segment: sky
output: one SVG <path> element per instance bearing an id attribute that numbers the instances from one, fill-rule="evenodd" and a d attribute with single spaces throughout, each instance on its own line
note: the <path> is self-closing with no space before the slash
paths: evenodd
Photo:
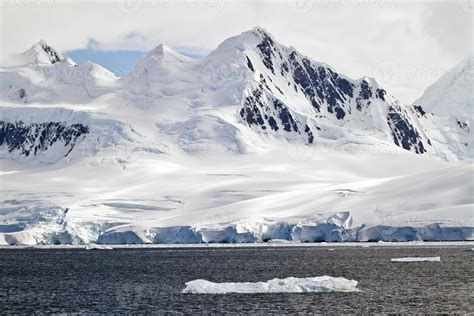
<path id="1" fill-rule="evenodd" d="M 0 62 L 4 65 L 12 54 L 22 52 L 42 38 L 60 52 L 80 63 L 89 60 L 100 64 L 120 75 L 126 72 L 146 52 L 163 43 L 182 53 L 195 58 L 202 57 L 217 47 L 225 39 L 258 26 L 265 28 L 282 44 L 293 47 L 315 60 L 327 63 L 340 72 L 355 79 L 365 76 L 374 77 L 393 95 L 405 103 L 411 103 L 423 93 L 424 89 L 463 59 L 473 55 L 473 34 L 474 0 L 426 1 L 380 0 L 271 0 L 250 1 L 212 0 L 114 0 L 90 1 L 56 0 L 0 0 L 1 25 Z"/>

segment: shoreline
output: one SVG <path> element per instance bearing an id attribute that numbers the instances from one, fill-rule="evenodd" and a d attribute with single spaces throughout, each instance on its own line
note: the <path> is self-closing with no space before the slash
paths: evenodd
<path id="1" fill-rule="evenodd" d="M 123 249 L 195 249 L 199 248 L 203 249 L 212 248 L 286 248 L 301 247 L 324 248 L 349 247 L 361 248 L 382 247 L 432 247 L 461 246 L 474 247 L 474 241 L 444 241 L 428 242 L 417 241 L 413 242 L 333 242 L 311 243 L 276 242 L 258 243 L 235 243 L 181 244 L 104 244 L 74 245 L 70 244 L 50 245 L 0 245 L 0 250 L 17 249 L 84 249 L 92 245 L 97 248 L 87 250 L 100 250 Z"/>

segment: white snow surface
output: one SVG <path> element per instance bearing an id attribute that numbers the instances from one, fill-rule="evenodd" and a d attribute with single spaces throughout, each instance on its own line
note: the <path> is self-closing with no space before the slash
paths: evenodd
<path id="1" fill-rule="evenodd" d="M 440 262 L 442 258 L 438 257 L 403 257 L 401 258 L 393 258 L 392 257 L 391 262 Z"/>
<path id="2" fill-rule="evenodd" d="M 262 29 L 256 29 L 227 40 L 203 59 L 189 59 L 162 44 L 150 52 L 124 78 L 117 78 L 101 66 L 90 63 L 79 65 L 65 58 L 51 64 L 51 56 L 40 49 L 45 43 L 40 43 L 24 54 L 23 63 L 0 67 L 0 123 L 20 123 L 26 128 L 36 124 L 42 127 L 29 133 L 28 146 L 36 146 L 43 141 L 44 123 L 83 124 L 89 131 L 78 138 L 72 150 L 50 136 L 51 145 L 34 155 L 26 156 L 19 151 L 0 144 L 0 245 L 74 244 L 223 243 L 353 241 L 473 240 L 474 236 L 472 140 L 468 119 L 421 114 L 398 103 L 395 98 L 387 94 L 386 101 L 400 109 L 431 143 L 426 154 L 419 155 L 396 146 L 386 124 L 387 104 L 377 100 L 363 112 L 356 111 L 346 120 L 332 120 L 324 107 L 314 144 L 309 144 L 295 131 L 284 133 L 282 123 L 278 121 L 279 131 L 256 130 L 241 120 L 239 113 L 244 97 L 252 93 L 262 73 L 274 93 L 262 96 L 266 101 L 278 97 L 301 123 L 314 124 L 314 109 L 294 84 L 278 73 L 272 74 L 263 64 L 255 49 L 262 36 Z M 276 62 L 281 62 L 295 50 L 279 45 Z M 356 85 L 364 79 L 375 88 L 379 87 L 375 80 L 367 78 L 352 81 Z M 248 71 L 246 56 L 251 60 L 256 72 Z"/>
<path id="3" fill-rule="evenodd" d="M 424 93 L 419 99 L 414 102 L 415 105 L 420 105 L 427 111 L 443 117 L 448 116 L 458 116 L 473 119 L 474 95 L 474 56 L 465 59 L 448 71 L 438 80 L 426 89 Z"/>
<path id="4" fill-rule="evenodd" d="M 418 114 L 420 122 L 424 128 L 425 132 L 431 141 L 437 156 L 447 160 L 452 160 L 458 158 L 472 162 L 472 149 L 474 145 L 474 136 L 472 132 L 473 125 L 474 93 L 474 56 L 465 59 L 448 71 L 438 80 L 426 89 L 423 95 L 412 104 L 421 107 L 428 113 L 422 116 Z M 444 150 L 449 147 L 448 151 Z"/>
<path id="5" fill-rule="evenodd" d="M 186 283 L 186 286 L 182 293 L 191 294 L 218 294 L 241 293 L 245 294 L 256 293 L 309 293 L 332 292 L 358 292 L 357 286 L 358 282 L 354 280 L 349 280 L 341 277 L 319 276 L 321 277 L 300 278 L 290 277 L 282 279 L 277 278 L 264 282 L 249 282 L 235 283 L 231 282 L 225 283 L 215 283 L 205 280 L 195 280 Z"/>

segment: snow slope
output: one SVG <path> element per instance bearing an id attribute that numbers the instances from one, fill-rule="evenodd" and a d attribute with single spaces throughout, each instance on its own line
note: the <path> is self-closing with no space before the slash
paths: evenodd
<path id="1" fill-rule="evenodd" d="M 472 119 L 474 102 L 474 57 L 469 57 L 462 61 L 451 69 L 438 80 L 426 89 L 425 93 L 413 104 L 422 106 L 427 112 L 431 112 L 440 116 L 459 116 Z"/>
<path id="2" fill-rule="evenodd" d="M 474 92 L 474 56 L 464 60 L 450 70 L 434 83 L 428 87 L 422 96 L 414 102 L 413 108 L 417 110 L 421 122 L 436 151 L 438 156 L 448 160 L 452 160 L 458 158 L 472 162 L 473 155 L 471 149 L 474 143 L 474 137 L 471 131 L 473 124 Z"/>
<path id="3" fill-rule="evenodd" d="M 352 79 L 279 43 L 265 30 L 256 28 L 225 41 L 203 59 L 189 59 L 163 44 L 152 50 L 124 77 L 116 78 L 103 68 L 91 63 L 76 65 L 42 41 L 21 56 L 21 63 L 1 67 L 0 154 L 0 244 L 111 243 L 178 243 L 263 242 L 274 239 L 298 242 L 323 241 L 350 241 L 473 240 L 473 169 L 470 163 L 472 140 L 469 127 L 455 117 L 440 117 L 424 112 L 422 107 L 402 105 L 371 78 Z"/>
<path id="4" fill-rule="evenodd" d="M 254 141 L 251 137 L 259 139 L 275 136 L 307 144 L 317 143 L 338 146 L 349 144 L 364 144 L 375 145 L 381 143 L 395 144 L 400 147 L 421 154 L 430 150 L 428 141 L 416 126 L 416 117 L 370 78 L 353 80 L 337 72 L 325 64 L 316 62 L 288 47 L 281 45 L 267 32 L 259 27 L 225 41 L 203 59 L 193 60 L 181 55 L 162 45 L 153 50 L 121 81 L 127 92 L 126 98 L 147 108 L 148 112 L 156 112 L 162 121 L 159 128 L 183 131 L 182 126 L 193 126 L 192 135 L 180 133 L 178 140 L 184 150 L 192 150 L 187 145 L 224 135 L 238 144 L 238 150 L 246 152 Z"/>
<path id="5" fill-rule="evenodd" d="M 70 59 L 62 56 L 53 48 L 48 45 L 45 41 L 41 40 L 17 58 L 13 64 L 0 67 L 0 92 L 3 99 L 24 103 L 43 103 L 48 104 L 61 102 L 72 103 L 86 103 L 91 99 L 110 92 L 114 90 L 117 79 L 114 74 L 99 65 L 89 62 L 79 65 Z"/>
<path id="6" fill-rule="evenodd" d="M 392 154 L 382 153 L 356 153 L 349 156 L 345 152 L 315 151 L 313 156 L 304 161 L 292 160 L 291 153 L 297 148 L 290 144 L 288 148 L 273 150 L 267 153 L 239 155 L 228 153 L 219 154 L 175 155 L 135 152 L 127 159 L 113 151 L 83 158 L 80 162 L 66 168 L 36 168 L 34 172 L 13 163 L 1 177 L 4 182 L 2 208 L 3 235 L 7 243 L 31 244 L 59 242 L 88 243 L 153 243 L 234 242 L 255 242 L 277 239 L 298 241 L 379 240 L 393 241 L 414 240 L 471 240 L 474 224 L 472 218 L 472 165 L 452 167 L 441 162 L 400 150 Z"/>

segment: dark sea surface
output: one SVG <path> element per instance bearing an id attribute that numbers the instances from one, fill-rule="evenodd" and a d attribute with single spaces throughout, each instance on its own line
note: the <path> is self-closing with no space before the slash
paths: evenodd
<path id="1" fill-rule="evenodd" d="M 237 313 L 241 314 L 298 313 L 474 313 L 474 252 L 464 252 L 462 246 L 418 246 L 390 247 L 373 246 L 369 248 L 355 247 L 315 247 L 203 248 L 177 249 L 123 249 L 88 251 L 81 249 L 0 249 L 0 314 L 43 312 L 47 313 L 104 313 L 123 312 L 166 314 Z M 197 279 L 204 279 L 216 282 L 253 282 L 286 277 L 312 277 L 321 275 L 338 276 L 358 280 L 362 292 L 352 293 L 262 294 L 235 294 L 219 295 L 197 294 L 181 294 L 186 282 Z M 440 256 L 442 262 L 391 263 L 390 258 L 406 256 Z"/>

